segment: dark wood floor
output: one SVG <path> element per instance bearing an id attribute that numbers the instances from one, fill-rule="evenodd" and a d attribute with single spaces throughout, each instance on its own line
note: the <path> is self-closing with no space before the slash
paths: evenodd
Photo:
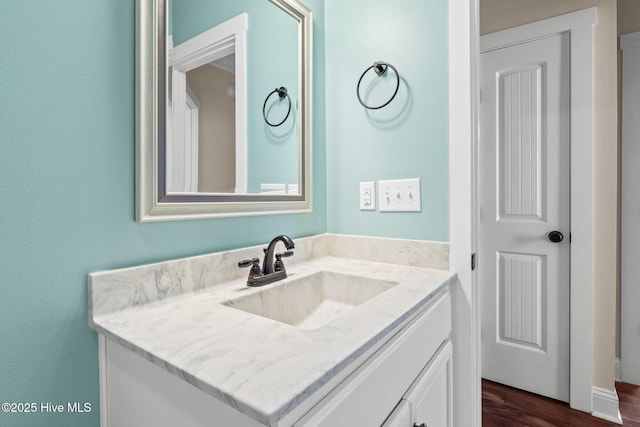
<path id="1" fill-rule="evenodd" d="M 567 404 L 520 390 L 484 380 L 482 381 L 483 427 L 509 427 L 513 426 L 534 427 L 603 427 L 618 426 L 618 424 L 612 423 L 593 417 L 588 414 L 571 409 Z M 616 383 L 616 388 L 620 402 L 620 409 L 625 427 L 640 427 L 640 387 L 633 386 L 625 383 Z"/>

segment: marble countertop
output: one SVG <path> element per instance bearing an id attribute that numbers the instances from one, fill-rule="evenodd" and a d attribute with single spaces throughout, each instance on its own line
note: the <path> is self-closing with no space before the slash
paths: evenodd
<path id="1" fill-rule="evenodd" d="M 246 278 L 231 280 L 225 283 L 110 312 L 90 313 L 90 323 L 93 328 L 157 365 L 251 417 L 267 425 L 278 421 L 374 345 L 389 338 L 389 333 L 423 308 L 450 284 L 456 274 L 448 271 L 327 256 L 322 256 L 288 267 L 289 278 L 265 287 L 278 286 L 295 279 L 321 271 L 330 271 L 398 282 L 395 286 L 316 329 L 303 329 L 222 305 L 227 301 L 262 289 L 246 287 Z"/>

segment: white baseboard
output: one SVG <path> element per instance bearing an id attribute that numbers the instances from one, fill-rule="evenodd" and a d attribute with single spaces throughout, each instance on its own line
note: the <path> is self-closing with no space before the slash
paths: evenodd
<path id="1" fill-rule="evenodd" d="M 608 421 L 619 424 L 623 424 L 620 412 L 619 411 L 619 403 L 618 396 L 615 390 L 609 390 L 597 387 L 592 387 L 592 410 L 593 408 L 592 416 L 607 420 Z"/>
<path id="2" fill-rule="evenodd" d="M 619 358 L 615 358 L 615 380 L 617 381 L 621 381 L 621 359 Z"/>

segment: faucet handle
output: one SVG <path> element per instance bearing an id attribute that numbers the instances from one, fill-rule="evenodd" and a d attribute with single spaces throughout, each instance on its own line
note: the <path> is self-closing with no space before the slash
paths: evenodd
<path id="1" fill-rule="evenodd" d="M 284 262 L 282 260 L 283 257 L 289 257 L 293 255 L 295 253 L 292 251 L 286 251 L 282 253 L 278 253 L 274 256 L 276 257 L 276 261 L 274 263 L 274 270 L 275 272 L 285 270 Z"/>
<path id="2" fill-rule="evenodd" d="M 248 267 L 252 265 L 259 264 L 259 262 L 260 262 L 258 258 L 252 258 L 254 259 L 247 260 L 243 260 L 239 262 L 238 263 L 238 267 L 243 268 Z"/>
<path id="3" fill-rule="evenodd" d="M 251 266 L 251 269 L 249 275 L 252 276 L 260 276 L 262 273 L 259 265 L 260 261 L 258 258 L 254 258 L 250 260 L 245 260 L 238 262 L 238 267 L 243 268 L 245 268 Z"/>

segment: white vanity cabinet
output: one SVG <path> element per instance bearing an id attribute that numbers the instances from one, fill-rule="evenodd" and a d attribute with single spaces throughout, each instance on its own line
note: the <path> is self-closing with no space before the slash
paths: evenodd
<path id="1" fill-rule="evenodd" d="M 295 423 L 293 427 L 312 427 L 393 426 L 412 427 L 416 420 L 430 427 L 451 427 L 452 383 L 451 344 L 449 340 L 451 329 L 451 304 L 449 292 L 447 291 L 433 301 L 427 310 L 402 329 L 383 347 L 358 368 L 305 416 Z"/>
<path id="2" fill-rule="evenodd" d="M 324 427 L 361 426 L 408 427 L 425 425 L 429 427 L 450 427 L 452 423 L 452 374 L 450 333 L 452 320 L 450 294 L 446 287 L 428 305 L 378 343 L 376 348 L 372 348 L 354 360 L 348 367 L 271 426 L 276 427 Z M 158 427 L 179 425 L 186 427 L 258 427 L 263 425 L 253 417 L 243 413 L 175 375 L 160 367 L 162 363 L 150 361 L 100 334 L 101 412 L 102 427 Z"/>

